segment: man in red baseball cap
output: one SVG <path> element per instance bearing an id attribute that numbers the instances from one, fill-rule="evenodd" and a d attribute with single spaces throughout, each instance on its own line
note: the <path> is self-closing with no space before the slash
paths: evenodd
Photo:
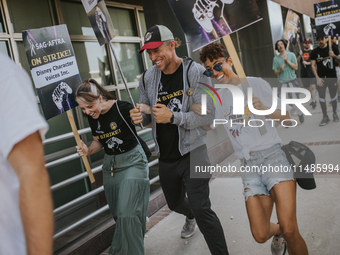
<path id="1" fill-rule="evenodd" d="M 145 43 L 140 52 L 146 51 L 154 65 L 143 74 L 139 82 L 140 98 L 139 103 L 149 107 L 148 111 L 141 112 L 140 107 L 130 110 L 130 115 L 135 125 L 141 123 L 145 126 L 152 124 L 152 131 L 155 144 L 155 149 L 159 154 L 159 178 L 167 202 L 170 209 L 187 217 L 181 233 L 181 238 L 189 238 L 194 234 L 197 222 L 212 255 L 229 255 L 222 227 L 218 217 L 212 209 L 209 194 L 209 185 L 210 173 L 195 173 L 195 166 L 211 166 L 207 153 L 206 140 L 207 131 L 201 127 L 213 123 L 215 112 L 212 100 L 208 98 L 207 102 L 208 114 L 201 116 L 195 114 L 190 108 L 192 104 L 201 104 L 201 95 L 204 90 L 198 89 L 199 83 L 211 84 L 210 79 L 203 75 L 205 68 L 191 59 L 178 57 L 175 50 L 176 44 L 173 34 L 166 26 L 156 25 L 147 30 L 144 38 Z"/>
<path id="2" fill-rule="evenodd" d="M 155 49 L 161 46 L 163 42 L 168 41 L 174 40 L 174 37 L 171 31 L 166 27 L 162 25 L 156 25 L 152 27 L 151 27 L 146 33 L 144 37 L 144 46 L 140 49 L 139 53 L 141 53 L 146 49 Z"/>

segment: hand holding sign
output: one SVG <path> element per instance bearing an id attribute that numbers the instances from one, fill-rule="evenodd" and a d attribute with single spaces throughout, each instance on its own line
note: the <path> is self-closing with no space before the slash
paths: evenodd
<path id="1" fill-rule="evenodd" d="M 30 67 L 32 76 L 36 87 L 40 102 L 45 118 L 49 119 L 61 113 L 66 112 L 78 146 L 81 146 L 79 135 L 76 127 L 71 109 L 78 105 L 74 98 L 74 93 L 81 83 L 79 72 L 73 49 L 66 25 L 59 25 L 50 27 L 27 30 L 22 33 L 26 53 Z M 91 183 L 95 181 L 94 177 L 88 162 L 86 156 L 82 156 L 83 161 Z"/>
<path id="2" fill-rule="evenodd" d="M 221 30 L 225 26 L 231 33 L 231 30 L 227 22 L 224 17 L 224 8 L 225 4 L 230 4 L 234 2 L 234 0 L 222 0 L 218 3 L 217 0 L 196 0 L 196 1 L 192 10 L 195 19 L 199 24 L 205 32 L 213 34 L 215 38 L 218 38 L 218 34 L 217 34 L 213 24 Z M 216 6 L 218 10 L 214 10 Z M 221 22 L 218 20 L 221 19 Z"/>
<path id="3" fill-rule="evenodd" d="M 193 51 L 195 51 L 203 47 L 213 41 L 224 36 L 256 22 L 262 19 L 258 8 L 256 4 L 256 0 L 247 0 L 246 3 L 241 0 L 188 0 L 184 1 L 172 0 L 168 0 L 169 3 L 186 35 L 186 39 Z"/>
<path id="4" fill-rule="evenodd" d="M 214 28 L 211 21 L 214 17 L 213 11 L 215 7 L 219 6 L 218 5 L 215 0 L 197 0 L 193 7 L 192 11 L 196 20 L 204 30 L 208 33 L 214 32 Z"/>

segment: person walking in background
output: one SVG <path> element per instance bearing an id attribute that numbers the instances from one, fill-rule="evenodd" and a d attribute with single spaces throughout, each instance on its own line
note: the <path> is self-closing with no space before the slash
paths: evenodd
<path id="1" fill-rule="evenodd" d="M 25 71 L 20 68 L 8 57 L 0 53 L 0 74 L 3 82 L 1 86 L 2 98 L 0 102 L 0 186 L 0 254 L 7 255 L 34 255 L 39 254 L 52 255 L 53 245 L 53 227 L 54 223 L 53 208 L 49 177 L 46 169 L 42 141 L 48 129 L 48 125 L 39 112 L 37 101 L 32 89 L 31 80 Z"/>
<path id="2" fill-rule="evenodd" d="M 338 87 L 336 70 L 335 67 L 335 62 L 340 63 L 339 51 L 336 46 L 332 46 L 332 51 L 329 51 L 328 43 L 327 42 L 327 38 L 322 36 L 318 36 L 317 39 L 319 46 L 311 52 L 311 64 L 313 72 L 316 78 L 317 89 L 319 94 L 319 98 L 321 109 L 322 109 L 323 117 L 318 126 L 323 126 L 327 124 L 330 120 L 327 113 L 327 107 L 325 98 L 326 94 L 326 88 L 328 87 L 331 99 L 333 112 L 333 121 L 338 122 L 339 118 L 337 114 L 337 105 L 338 101 L 337 88 Z M 331 56 L 333 59 L 333 63 L 331 63 Z"/>
<path id="3" fill-rule="evenodd" d="M 157 25 L 148 29 L 145 35 L 145 43 L 140 52 L 147 50 L 150 60 L 155 64 L 143 74 L 139 82 L 140 98 L 139 103 L 150 106 L 151 110 L 149 114 L 141 113 L 139 107 L 130 111 L 130 116 L 136 125 L 141 123 L 145 126 L 152 122 L 152 129 L 156 150 L 159 154 L 159 172 L 160 182 L 167 202 L 170 209 L 187 217 L 181 233 L 181 238 L 191 237 L 195 233 L 196 222 L 206 241 L 212 255 L 229 255 L 222 227 L 218 217 L 212 209 L 209 197 L 209 183 L 210 175 L 193 178 L 190 171 L 194 166 L 190 164 L 190 158 L 195 160 L 195 165 L 208 166 L 210 162 L 208 157 L 206 143 L 206 131 L 201 126 L 212 124 L 214 113 L 212 100 L 208 100 L 207 104 L 211 112 L 204 116 L 199 116 L 189 110 L 192 104 L 201 102 L 202 90 L 198 89 L 199 82 L 210 84 L 209 79 L 203 75 L 204 67 L 188 58 L 179 58 L 175 51 L 176 43 L 172 33 L 166 26 Z"/>
<path id="4" fill-rule="evenodd" d="M 303 43 L 303 48 L 299 53 L 299 54 L 296 61 L 301 63 L 301 75 L 302 81 L 304 88 L 308 89 L 311 93 L 312 100 L 311 104 L 313 109 L 317 108 L 316 107 L 316 98 L 317 92 L 315 82 L 315 77 L 313 73 L 313 71 L 311 67 L 311 63 L 310 56 L 312 51 L 310 47 L 311 45 L 311 40 L 307 38 Z"/>
<path id="5" fill-rule="evenodd" d="M 340 102 L 340 63 L 336 63 L 336 70 L 338 85 L 338 92 L 337 90 L 338 96 L 338 102 Z M 332 45 L 337 46 L 340 53 L 339 46 L 340 48 L 338 37 L 334 36 L 330 37 L 332 38 Z M 332 101 L 330 101 L 329 104 L 332 104 Z"/>
<path id="6" fill-rule="evenodd" d="M 277 74 L 279 83 L 278 88 L 278 96 L 281 97 L 281 87 L 300 87 L 297 80 L 295 71 L 298 70 L 298 66 L 296 57 L 294 53 L 288 52 L 286 51 L 287 47 L 287 42 L 282 39 L 275 42 L 275 48 L 279 53 L 279 55 L 275 56 L 273 60 L 273 65 L 272 69 L 274 70 L 275 76 Z M 299 119 L 300 123 L 304 123 L 304 116 L 300 109 L 295 105 L 292 106 L 297 112 Z M 299 93 L 289 93 L 288 96 L 290 98 L 299 98 Z"/>
<path id="7" fill-rule="evenodd" d="M 104 147 L 105 153 L 102 172 L 103 174 L 103 184 L 106 198 L 112 215 L 116 223 L 115 232 L 109 252 L 110 255 L 144 255 L 144 236 L 146 229 L 146 219 L 149 200 L 149 192 L 150 188 L 148 174 L 148 162 L 146 156 L 137 136 L 136 130 L 130 119 L 129 112 L 133 107 L 130 103 L 123 101 L 116 100 L 109 92 L 102 87 L 93 79 L 89 79 L 84 81 L 79 87 L 76 92 L 75 97 L 84 114 L 88 115 L 88 120 L 92 131 L 93 141 L 88 148 L 82 141 L 82 147 L 76 147 L 77 151 L 80 156 L 93 154 L 99 151 Z"/>

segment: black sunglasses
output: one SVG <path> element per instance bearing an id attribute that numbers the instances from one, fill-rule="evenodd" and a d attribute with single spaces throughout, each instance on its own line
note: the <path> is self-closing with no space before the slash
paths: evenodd
<path id="1" fill-rule="evenodd" d="M 222 63 L 229 57 L 224 58 L 221 62 L 220 62 L 214 65 L 213 68 L 214 70 L 218 71 L 218 72 L 222 70 Z M 208 77 L 211 77 L 213 75 L 213 71 L 210 69 L 206 69 L 204 73 L 202 73 Z"/>

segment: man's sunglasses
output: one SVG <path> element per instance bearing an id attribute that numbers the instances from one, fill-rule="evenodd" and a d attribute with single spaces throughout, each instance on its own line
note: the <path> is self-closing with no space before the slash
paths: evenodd
<path id="1" fill-rule="evenodd" d="M 218 71 L 218 72 L 222 70 L 222 63 L 229 57 L 224 58 L 221 62 L 220 62 L 214 65 L 213 68 L 214 70 Z M 210 69 L 206 69 L 204 73 L 202 73 L 208 77 L 211 77 L 213 75 L 213 71 Z"/>

